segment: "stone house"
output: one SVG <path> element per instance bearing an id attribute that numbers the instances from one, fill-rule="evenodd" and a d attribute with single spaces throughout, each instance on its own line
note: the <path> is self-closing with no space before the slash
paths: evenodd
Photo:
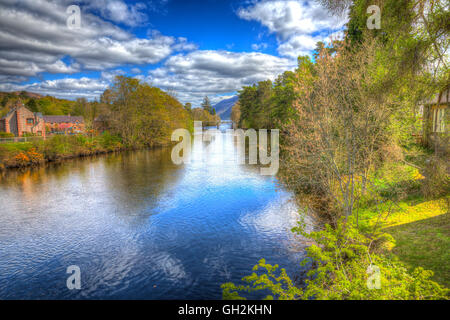
<path id="1" fill-rule="evenodd" d="M 439 149 L 448 149 L 449 137 L 450 114 L 449 110 L 450 98 L 450 89 L 447 89 L 434 97 L 433 99 L 423 105 L 423 141 L 426 146 Z"/>
<path id="2" fill-rule="evenodd" d="M 12 133 L 18 137 L 22 137 L 28 135 L 43 136 L 45 137 L 46 132 L 44 122 L 44 116 L 40 113 L 35 113 L 26 108 L 22 103 L 18 102 L 8 113 L 7 115 L 0 119 L 0 131 L 3 132 Z"/>
<path id="3" fill-rule="evenodd" d="M 45 115 L 44 120 L 47 133 L 52 134 L 77 134 L 85 132 L 85 126 L 84 117 L 80 116 L 49 115 Z"/>

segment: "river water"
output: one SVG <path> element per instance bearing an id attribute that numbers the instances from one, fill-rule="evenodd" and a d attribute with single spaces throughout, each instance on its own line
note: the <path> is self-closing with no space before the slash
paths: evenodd
<path id="1" fill-rule="evenodd" d="M 299 264 L 304 254 L 301 240 L 295 239 L 290 230 L 299 218 L 299 211 L 293 203 L 291 194 L 277 185 L 277 178 L 260 175 L 258 166 L 239 165 L 230 157 L 236 146 L 228 135 L 219 147 L 212 148 L 205 143 L 194 144 L 192 163 L 178 166 L 171 162 L 171 148 L 128 152 L 62 162 L 24 171 L 11 171 L 0 179 L 0 299 L 221 299 L 221 283 L 230 281 L 239 282 L 261 258 L 285 268 L 293 278 L 301 268 Z M 68 290 L 66 283 L 68 276 L 67 267 L 77 265 L 81 272 L 81 290 Z M 256 292 L 253 298 L 261 298 Z"/>

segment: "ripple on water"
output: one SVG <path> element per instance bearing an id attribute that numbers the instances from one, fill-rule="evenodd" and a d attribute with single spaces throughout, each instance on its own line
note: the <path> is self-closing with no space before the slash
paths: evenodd
<path id="1" fill-rule="evenodd" d="M 0 217 L 0 299 L 23 298 L 88 299 L 92 298 L 137 299 L 221 299 L 221 283 L 230 281 L 237 282 L 251 271 L 252 266 L 262 258 L 273 264 L 277 263 L 291 274 L 298 271 L 301 254 L 293 250 L 294 237 L 289 231 L 298 219 L 298 211 L 289 192 L 278 189 L 275 178 L 260 176 L 257 167 L 237 165 L 228 161 L 224 165 L 199 161 L 183 166 L 174 166 L 170 160 L 170 149 L 159 149 L 118 154 L 90 159 L 76 160 L 23 173 L 10 173 L 0 183 L 0 201 L 2 210 Z M 78 265 L 82 273 L 82 291 L 71 291 L 66 288 L 67 270 L 68 265 Z M 234 150 L 229 140 L 222 150 Z M 226 157 L 217 152 L 213 154 L 215 160 Z"/>

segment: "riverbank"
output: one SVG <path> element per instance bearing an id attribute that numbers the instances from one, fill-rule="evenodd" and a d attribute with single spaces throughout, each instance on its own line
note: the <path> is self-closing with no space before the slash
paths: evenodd
<path id="1" fill-rule="evenodd" d="M 305 197 L 298 192 L 296 196 L 299 204 L 307 208 L 319 208 L 316 213 L 319 217 L 324 216 L 324 226 L 317 231 L 307 232 L 302 221 L 292 231 L 306 239 L 311 244 L 306 250 L 307 261 L 313 261 L 304 283 L 295 283 L 284 270 L 275 265 L 268 264 L 263 258 L 253 269 L 252 274 L 242 279 L 244 284 L 226 283 L 222 285 L 224 299 L 241 299 L 254 290 L 267 290 L 269 299 L 321 299 L 356 300 L 405 299 L 410 300 L 421 299 L 448 299 L 450 295 L 449 287 L 450 271 L 447 262 L 450 257 L 450 222 L 448 184 L 442 171 L 445 167 L 440 159 L 429 150 L 418 145 L 415 144 L 402 148 L 402 155 L 394 160 L 388 161 L 368 175 L 368 182 L 363 189 L 360 184 L 363 179 L 354 179 L 358 191 L 355 195 L 356 199 L 351 215 L 347 217 L 343 216 L 331 217 L 321 210 L 319 205 L 324 203 L 323 199 L 316 197 L 304 201 Z"/>
<path id="2" fill-rule="evenodd" d="M 131 149 L 135 149 L 135 147 L 124 145 L 119 137 L 105 132 L 103 134 L 89 137 L 84 135 L 66 136 L 53 136 L 43 140 L 27 142 L 0 144 L 0 171 L 3 171 L 14 168 L 22 168 L 36 166 L 48 162 L 52 162 L 76 158 L 109 153 Z"/>
<path id="3" fill-rule="evenodd" d="M 374 187 L 378 193 L 388 196 L 392 200 L 376 203 L 368 202 L 359 209 L 359 227 L 367 234 L 383 233 L 389 235 L 388 240 L 381 248 L 383 252 L 394 260 L 398 260 L 407 266 L 410 272 L 419 267 L 433 271 L 432 279 L 446 288 L 450 288 L 450 269 L 447 262 L 450 258 L 450 219 L 448 194 L 434 197 L 424 197 L 422 189 L 425 178 L 417 167 L 403 163 L 388 164 L 380 171 Z"/>
<path id="4" fill-rule="evenodd" d="M 450 288 L 450 269 L 447 262 L 450 258 L 450 228 L 449 195 L 445 191 L 431 196 L 427 194 L 425 185 L 432 177 L 425 177 L 430 162 L 433 155 L 430 151 L 418 145 L 414 145 L 408 150 L 401 150 L 406 160 L 387 162 L 371 177 L 372 184 L 366 189 L 366 194 L 360 196 L 359 205 L 355 207 L 354 213 L 357 217 L 357 227 L 360 232 L 372 239 L 383 239 L 374 243 L 375 251 L 383 254 L 393 261 L 397 261 L 405 265 L 411 274 L 417 268 L 423 268 L 433 272 L 431 279 L 446 288 Z"/>

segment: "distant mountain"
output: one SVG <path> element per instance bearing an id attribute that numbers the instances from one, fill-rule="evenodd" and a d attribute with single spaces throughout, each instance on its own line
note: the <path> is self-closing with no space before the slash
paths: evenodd
<path id="1" fill-rule="evenodd" d="M 231 116 L 232 107 L 235 105 L 238 100 L 238 96 L 236 96 L 229 99 L 226 99 L 221 101 L 212 107 L 216 110 L 216 114 L 218 114 L 222 120 L 229 120 Z"/>

